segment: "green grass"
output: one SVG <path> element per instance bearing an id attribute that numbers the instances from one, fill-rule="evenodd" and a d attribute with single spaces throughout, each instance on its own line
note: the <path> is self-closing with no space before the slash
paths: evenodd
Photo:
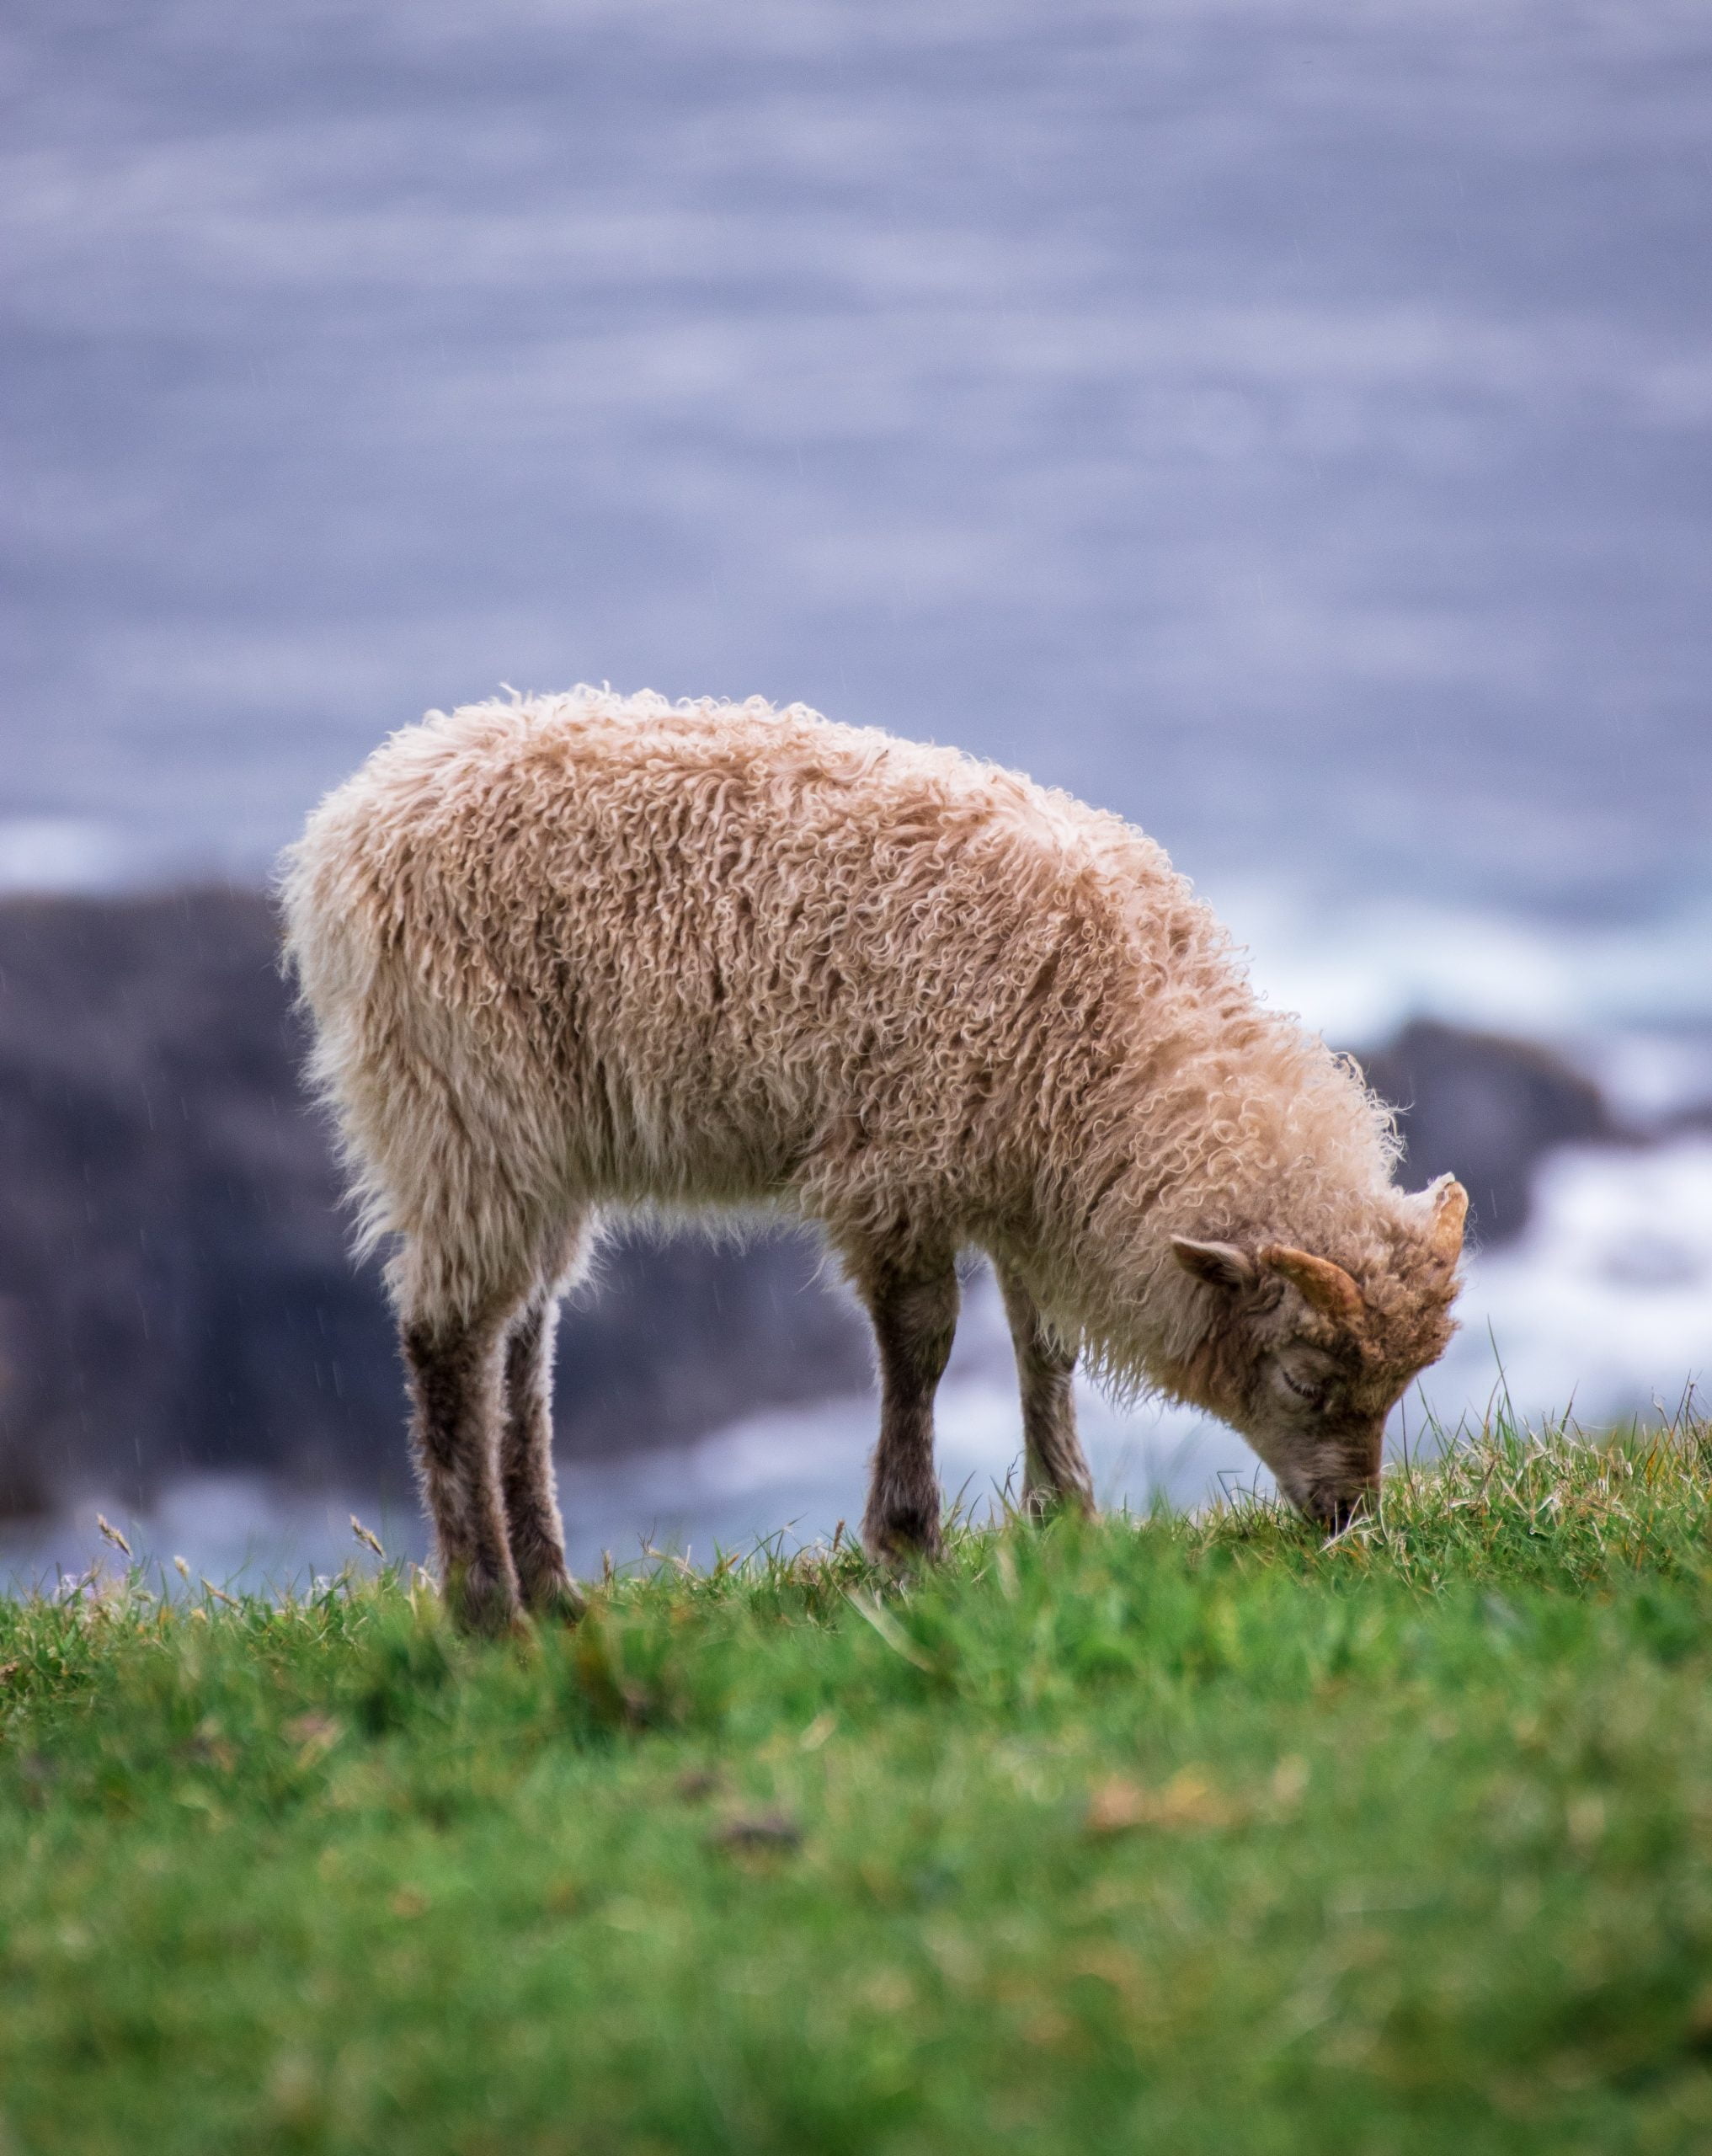
<path id="1" fill-rule="evenodd" d="M 420 1582 L 349 1580 L 286 1604 L 165 1602 L 136 1574 L 67 1603 L 0 1604 L 0 2147 L 13 2156 L 181 2152 L 1599 2152 L 1712 2148 L 1712 1428 L 1688 1422 L 1598 1447 L 1491 1432 L 1434 1470 L 1393 1478 L 1381 1515 L 1329 1546 L 1265 1506 L 1181 1519 L 963 1533 L 948 1566 L 904 1593 L 885 1593 L 848 1552 L 611 1583 L 579 1631 L 483 1645 L 454 1636 Z"/>

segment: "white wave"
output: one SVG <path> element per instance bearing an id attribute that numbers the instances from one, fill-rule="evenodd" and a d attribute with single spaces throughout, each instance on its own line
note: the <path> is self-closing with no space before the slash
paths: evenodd
<path id="1" fill-rule="evenodd" d="M 1495 1390 L 1506 1393 L 1519 1413 L 1535 1417 L 1570 1407 L 1589 1426 L 1676 1405 L 1686 1390 L 1712 1374 L 1712 1138 L 1693 1137 L 1647 1150 L 1571 1148 L 1547 1159 L 1535 1185 L 1535 1210 L 1524 1239 L 1510 1249 L 1473 1259 L 1461 1313 L 1464 1329 L 1445 1359 L 1423 1380 L 1421 1395 L 1448 1426 L 1480 1411 Z"/>
<path id="2" fill-rule="evenodd" d="M 56 815 L 0 815 L 0 893 L 61 894 L 115 889 L 136 878 L 141 850 L 135 836 L 99 819 Z"/>
<path id="3" fill-rule="evenodd" d="M 1629 922 L 1576 922 L 1501 910 L 1400 899 L 1371 899 L 1357 907 L 1279 883 L 1227 883 L 1208 878 L 1206 894 L 1251 954 L 1253 977 L 1273 1006 L 1293 1011 L 1336 1043 L 1374 1045 L 1415 1016 L 1581 1045 L 1597 1063 L 1604 1040 L 1645 1038 L 1658 1044 L 1687 1034 L 1694 1069 L 1677 1081 L 1705 1085 L 1712 1073 L 1712 899 L 1699 895 Z M 1613 1078 L 1645 1083 L 1632 1056 L 1608 1058 Z"/>

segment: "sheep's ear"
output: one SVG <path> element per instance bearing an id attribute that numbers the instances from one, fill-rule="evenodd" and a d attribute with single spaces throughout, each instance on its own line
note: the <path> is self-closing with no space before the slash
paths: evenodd
<path id="1" fill-rule="evenodd" d="M 1245 1289 L 1256 1285 L 1259 1271 L 1251 1257 L 1238 1246 L 1230 1243 L 1199 1241 L 1181 1236 L 1172 1236 L 1171 1246 L 1178 1264 L 1187 1273 L 1207 1283 L 1233 1289 Z"/>
<path id="2" fill-rule="evenodd" d="M 1427 1241 L 1434 1254 L 1453 1264 L 1460 1257 L 1469 1201 L 1466 1189 L 1453 1177 L 1446 1175 L 1422 1195 L 1433 1202 Z"/>
<path id="3" fill-rule="evenodd" d="M 1315 1310 L 1341 1321 L 1352 1324 L 1360 1319 L 1365 1306 L 1361 1289 L 1350 1274 L 1333 1262 L 1288 1246 L 1272 1244 L 1263 1246 L 1259 1254 L 1262 1264 L 1290 1281 Z"/>

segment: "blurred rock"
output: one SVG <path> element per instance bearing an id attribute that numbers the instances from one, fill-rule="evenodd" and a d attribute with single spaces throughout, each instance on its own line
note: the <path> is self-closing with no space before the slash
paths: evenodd
<path id="1" fill-rule="evenodd" d="M 350 1265 L 325 1134 L 297 1088 L 303 1042 L 276 964 L 273 913 L 259 894 L 203 891 L 129 899 L 43 899 L 0 903 L 0 1511 L 23 1511 L 96 1488 L 139 1504 L 179 1472 L 238 1466 L 303 1480 L 382 1484 L 407 1476 L 402 1387 L 376 1269 Z M 815 1279 L 815 1253 L 803 1240 L 776 1237 L 739 1251 L 694 1242 L 621 1246 L 605 1257 L 600 1293 L 568 1313 L 560 1345 L 561 1438 L 582 1452 L 690 1438 L 754 1407 L 862 1390 L 870 1376 L 866 1332 L 851 1308 Z"/>
<path id="2" fill-rule="evenodd" d="M 1406 1180 L 1416 1188 L 1445 1172 L 1455 1173 L 1470 1193 L 1470 1234 L 1480 1245 L 1491 1248 L 1518 1236 L 1527 1222 L 1533 1173 L 1544 1155 L 1563 1144 L 1620 1141 L 1624 1137 L 1597 1085 L 1548 1049 L 1525 1041 L 1420 1019 L 1407 1025 L 1389 1046 L 1358 1058 L 1372 1087 L 1395 1107 L 1406 1147 Z"/>

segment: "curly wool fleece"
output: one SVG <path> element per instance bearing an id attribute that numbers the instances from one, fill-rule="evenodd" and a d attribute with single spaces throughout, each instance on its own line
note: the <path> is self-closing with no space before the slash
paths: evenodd
<path id="1" fill-rule="evenodd" d="M 953 750 L 831 723 L 802 705 L 686 702 L 586 688 L 466 707 L 399 732 L 317 810 L 284 875 L 289 952 L 317 1027 L 314 1078 L 337 1113 L 367 1239 L 401 1237 L 393 1291 L 407 1315 L 464 1320 L 522 1304 L 545 1272 L 573 1276 L 601 1219 L 625 1211 L 776 1207 L 816 1220 L 858 1281 L 878 1262 L 976 1245 L 1014 1269 L 1059 1336 L 1121 1390 L 1181 1390 L 1221 1304 L 1172 1257 L 1172 1235 L 1293 1246 L 1334 1260 L 1362 1289 L 1369 1358 L 1402 1370 L 1432 1358 L 1448 1338 L 1455 1257 L 1434 1245 L 1431 1209 L 1394 1187 L 1391 1123 L 1353 1066 L 1255 995 L 1226 934 L 1155 841 L 1116 817 Z"/>

